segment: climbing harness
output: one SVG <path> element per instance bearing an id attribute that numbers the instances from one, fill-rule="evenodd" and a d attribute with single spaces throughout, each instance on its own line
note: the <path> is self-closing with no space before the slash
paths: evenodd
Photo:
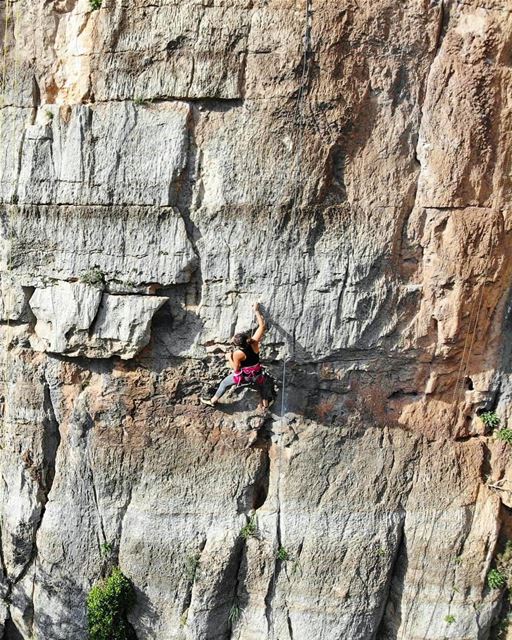
<path id="1" fill-rule="evenodd" d="M 268 401 L 269 407 L 274 403 L 278 393 L 278 383 L 270 371 L 261 365 L 261 377 L 259 382 L 254 381 L 244 380 L 232 387 L 233 390 L 249 388 L 254 390 L 258 390 L 262 399 Z"/>
<path id="2" fill-rule="evenodd" d="M 255 384 L 262 385 L 264 382 L 263 368 L 260 363 L 255 364 L 255 365 L 247 367 L 243 367 L 238 371 L 233 374 L 233 378 L 237 386 L 241 384 Z"/>

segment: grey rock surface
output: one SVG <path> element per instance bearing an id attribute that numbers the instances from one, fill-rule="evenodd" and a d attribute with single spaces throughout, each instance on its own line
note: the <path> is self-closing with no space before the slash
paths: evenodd
<path id="1" fill-rule="evenodd" d="M 363 1 L 223 0 L 104 0 L 95 11 L 88 0 L 0 0 L 0 21 L 5 62 L 0 109 L 0 351 L 2 360 L 0 458 L 0 623 L 5 640 L 84 640 L 87 636 L 85 600 L 89 589 L 116 563 L 134 584 L 138 602 L 129 616 L 139 640 L 442 640 L 494 640 L 506 614 L 503 591 L 488 587 L 487 576 L 512 533 L 510 447 L 487 428 L 478 414 L 490 409 L 511 427 L 510 283 L 512 276 L 510 41 L 512 13 L 504 0 Z M 261 355 L 280 385 L 272 411 L 258 412 L 256 392 L 234 389 L 215 410 L 198 402 L 225 375 L 224 354 L 235 331 L 255 328 L 251 304 L 259 299 L 269 324 Z"/>
<path id="2" fill-rule="evenodd" d="M 79 282 L 73 283 L 62 281 L 55 285 L 42 289 L 36 289 L 29 302 L 32 311 L 36 319 L 33 336 L 29 339 L 34 350 L 73 355 L 86 355 L 90 357 L 109 357 L 119 355 L 124 359 L 130 359 L 150 341 L 150 323 L 155 312 L 166 302 L 167 298 L 155 296 L 115 295 L 104 293 L 98 286 Z"/>

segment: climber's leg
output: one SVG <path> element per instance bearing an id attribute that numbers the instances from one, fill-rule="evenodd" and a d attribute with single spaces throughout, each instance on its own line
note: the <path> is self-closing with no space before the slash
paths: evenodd
<path id="1" fill-rule="evenodd" d="M 260 401 L 259 408 L 264 409 L 269 409 L 269 398 L 266 392 L 266 376 L 264 381 L 259 383 L 255 385 L 260 395 Z"/>
<path id="2" fill-rule="evenodd" d="M 236 384 L 236 382 L 234 378 L 234 374 L 230 374 L 222 380 L 214 396 L 210 400 L 206 400 L 202 399 L 201 400 L 204 404 L 215 405 L 228 388 Z"/>
<path id="3" fill-rule="evenodd" d="M 260 393 L 261 400 L 260 407 L 264 409 L 268 409 L 274 404 L 275 398 L 274 386 L 273 379 L 267 374 L 265 373 L 263 383 L 257 387 Z"/>
<path id="4" fill-rule="evenodd" d="M 234 374 L 230 374 L 223 379 L 220 384 L 215 394 L 212 398 L 213 402 L 217 401 L 225 392 L 229 387 L 235 385 L 236 383 Z"/>

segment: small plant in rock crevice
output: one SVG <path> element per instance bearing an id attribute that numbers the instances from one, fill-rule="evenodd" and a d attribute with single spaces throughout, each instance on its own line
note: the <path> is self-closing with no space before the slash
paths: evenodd
<path id="1" fill-rule="evenodd" d="M 496 437 L 510 445 L 512 445 L 512 429 L 508 428 L 503 428 L 496 431 L 495 432 Z"/>
<path id="2" fill-rule="evenodd" d="M 185 561 L 185 574 L 189 582 L 193 583 L 197 576 L 199 568 L 200 558 L 200 553 L 195 553 L 188 556 Z"/>
<path id="3" fill-rule="evenodd" d="M 512 540 L 508 540 L 505 545 L 504 550 L 497 556 L 496 561 L 496 565 L 498 570 L 506 577 L 507 581 L 507 586 L 512 589 Z"/>
<path id="4" fill-rule="evenodd" d="M 254 515 L 250 517 L 248 522 L 244 525 L 240 531 L 240 535 L 246 542 L 251 536 L 256 536 L 257 532 L 257 523 L 256 516 Z"/>
<path id="5" fill-rule="evenodd" d="M 153 98 L 144 98 L 139 96 L 135 96 L 133 99 L 133 103 L 136 105 L 141 106 L 153 103 Z M 167 252 L 166 255 L 168 255 Z"/>
<path id="6" fill-rule="evenodd" d="M 89 0 L 91 9 L 94 10 L 96 10 L 100 8 L 102 4 L 102 0 Z"/>
<path id="7" fill-rule="evenodd" d="M 182 628 L 182 629 L 187 625 L 188 615 L 189 609 L 188 608 L 181 614 L 180 619 L 180 628 Z"/>
<path id="8" fill-rule="evenodd" d="M 456 619 L 453 615 L 449 614 L 445 616 L 444 621 L 448 624 L 453 624 L 456 620 Z"/>
<path id="9" fill-rule="evenodd" d="M 495 636 L 496 640 L 503 640 L 508 636 L 508 632 L 512 622 L 510 608 L 512 604 L 512 598 L 510 592 L 512 585 L 512 540 L 508 540 L 506 543 L 502 552 L 497 554 L 495 561 L 495 567 L 490 570 L 487 575 L 487 584 L 489 588 L 499 590 L 508 589 L 508 602 L 505 603 L 504 616 L 495 627 Z"/>
<path id="10" fill-rule="evenodd" d="M 88 271 L 83 273 L 80 277 L 80 281 L 84 284 L 97 287 L 103 287 L 104 283 L 105 276 L 104 272 L 97 268 L 93 268 Z"/>
<path id="11" fill-rule="evenodd" d="M 87 597 L 87 615 L 90 640 L 136 640 L 134 631 L 127 619 L 127 615 L 135 603 L 135 591 L 131 582 L 121 571 L 118 567 L 114 567 L 108 577 L 91 588 Z"/>
<path id="12" fill-rule="evenodd" d="M 498 427 L 500 423 L 500 419 L 497 414 L 493 411 L 488 411 L 483 413 L 479 416 L 486 428 L 493 430 Z"/>
<path id="13" fill-rule="evenodd" d="M 228 621 L 231 626 L 234 626 L 238 621 L 240 618 L 241 614 L 241 610 L 240 605 L 236 601 L 231 607 L 228 616 Z"/>
<path id="14" fill-rule="evenodd" d="M 100 546 L 100 550 L 102 557 L 106 557 L 110 556 L 113 550 L 113 546 L 111 543 L 105 542 Z"/>
<path id="15" fill-rule="evenodd" d="M 276 556 L 278 560 L 285 562 L 289 560 L 290 556 L 288 552 L 285 548 L 281 546 L 278 550 Z"/>
<path id="16" fill-rule="evenodd" d="M 487 583 L 490 589 L 500 589 L 507 585 L 507 581 L 506 576 L 498 569 L 494 568 L 489 571 L 487 575 Z"/>

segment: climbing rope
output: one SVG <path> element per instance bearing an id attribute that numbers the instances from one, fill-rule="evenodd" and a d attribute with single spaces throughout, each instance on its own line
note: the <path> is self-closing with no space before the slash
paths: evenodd
<path id="1" fill-rule="evenodd" d="M 291 204 L 291 216 L 297 212 L 302 181 L 302 165 L 305 118 L 304 103 L 307 92 L 307 86 L 309 81 L 312 20 L 312 0 L 305 0 L 305 28 L 303 38 L 303 49 L 300 82 L 295 108 L 293 123 L 295 136 L 291 136 L 295 143 L 292 148 L 296 148 L 295 163 L 293 175 L 293 190 Z M 287 399 L 287 360 L 292 361 L 295 354 L 295 339 L 293 334 L 291 344 L 291 351 L 286 354 L 283 360 L 281 387 L 281 413 L 276 440 L 277 462 L 275 497 L 276 501 L 276 539 L 274 547 L 275 558 L 277 557 L 281 543 L 281 482 L 282 460 L 282 437 L 286 421 Z M 272 639 L 276 638 L 273 610 L 270 606 L 269 619 L 270 635 Z M 276 584 L 276 571 L 274 558 L 274 567 L 271 592 L 275 596 Z"/>
<path id="2" fill-rule="evenodd" d="M 281 417 L 278 434 L 276 439 L 277 457 L 276 492 L 276 541 L 274 545 L 274 568 L 272 578 L 272 582 L 271 593 L 273 598 L 275 594 L 276 584 L 276 559 L 281 545 L 280 498 L 281 468 L 281 441 L 283 428 L 285 420 L 286 400 L 286 365 L 287 361 L 285 356 L 283 362 L 281 394 Z M 274 622 L 273 607 L 269 607 L 269 630 L 272 640 L 275 638 L 275 627 Z"/>

